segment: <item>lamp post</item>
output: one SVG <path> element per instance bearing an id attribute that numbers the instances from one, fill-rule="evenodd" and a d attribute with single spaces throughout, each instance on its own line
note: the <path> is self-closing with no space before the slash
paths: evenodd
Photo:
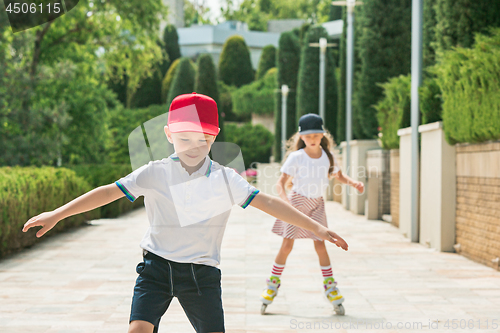
<path id="1" fill-rule="evenodd" d="M 350 141 L 352 140 L 352 101 L 353 79 L 354 57 L 354 9 L 356 5 L 362 5 L 362 2 L 353 0 L 349 0 L 347 1 L 333 1 L 331 5 L 340 6 L 347 6 L 347 48 L 346 93 L 346 152 L 345 156 L 346 162 L 346 174 L 350 177 L 351 171 Z M 346 198 L 346 208 L 350 210 L 349 185 L 346 188 L 347 193 Z"/>
<path id="2" fill-rule="evenodd" d="M 323 37 L 319 39 L 319 43 L 310 43 L 309 46 L 314 47 L 320 47 L 320 55 L 319 62 L 320 66 L 319 71 L 319 114 L 323 121 L 325 120 L 325 82 L 326 60 L 326 51 L 327 47 L 336 46 L 338 44 L 328 43 L 326 38 Z"/>
<path id="3" fill-rule="evenodd" d="M 287 111 L 287 99 L 289 91 L 289 89 L 288 85 L 282 85 L 281 87 L 282 99 L 282 114 L 281 133 L 281 139 L 282 143 L 281 154 L 282 161 L 285 155 L 286 145 L 286 131 Z"/>
<path id="4" fill-rule="evenodd" d="M 419 113 L 419 88 L 422 83 L 422 52 L 423 18 L 423 0 L 412 0 L 412 31 L 411 82 L 411 126 L 412 130 L 411 135 L 411 225 L 410 238 L 412 242 L 418 242 L 419 233 L 418 226 L 419 180 L 418 176 L 419 170 L 419 143 L 418 139 Z"/>

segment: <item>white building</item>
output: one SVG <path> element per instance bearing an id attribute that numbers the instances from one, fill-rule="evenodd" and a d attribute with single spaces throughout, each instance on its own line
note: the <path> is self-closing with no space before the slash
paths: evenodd
<path id="1" fill-rule="evenodd" d="M 239 35 L 243 37 L 250 51 L 251 61 L 254 69 L 256 69 L 263 49 L 266 46 L 271 44 L 278 48 L 280 33 L 274 33 L 253 31 L 249 31 L 245 23 L 233 21 L 228 21 L 215 26 L 207 25 L 194 25 L 188 28 L 181 28 L 177 29 L 179 37 L 179 45 L 182 56 L 189 57 L 193 57 L 205 53 L 211 54 L 213 58 L 215 65 L 218 66 L 220 56 L 224 44 L 228 38 L 235 35 Z"/>
<path id="2" fill-rule="evenodd" d="M 193 57 L 205 53 L 211 54 L 214 60 L 215 65 L 218 66 L 220 55 L 225 42 L 230 36 L 239 35 L 243 37 L 249 49 L 253 68 L 257 68 L 263 48 L 268 45 L 273 45 L 277 48 L 281 32 L 292 30 L 293 28 L 301 26 L 304 21 L 298 20 L 276 20 L 269 22 L 269 27 L 272 32 L 249 31 L 246 23 L 234 21 L 228 21 L 215 26 L 209 25 L 194 25 L 188 28 L 178 28 L 179 44 L 182 56 Z M 322 24 L 332 38 L 339 39 L 342 33 L 343 25 L 343 20 L 337 20 Z"/>

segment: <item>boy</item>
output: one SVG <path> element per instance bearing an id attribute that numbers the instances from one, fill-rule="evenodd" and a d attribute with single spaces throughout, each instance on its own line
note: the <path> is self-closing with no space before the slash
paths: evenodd
<path id="1" fill-rule="evenodd" d="M 129 332 L 157 332 L 160 320 L 175 295 L 178 299 L 188 318 L 197 332 L 224 332 L 224 321 L 221 296 L 221 274 L 218 268 L 221 241 L 231 208 L 236 203 L 245 209 L 249 204 L 284 221 L 312 231 L 322 239 L 327 240 L 346 250 L 348 246 L 344 240 L 332 231 L 311 219 L 280 199 L 259 192 L 232 169 L 223 166 L 211 160 L 208 154 L 219 131 L 217 106 L 214 100 L 207 96 L 195 93 L 177 96 L 171 103 L 165 133 L 169 142 L 173 144 L 175 151 L 169 158 L 150 162 L 112 184 L 97 188 L 77 198 L 52 212 L 46 212 L 30 219 L 23 227 L 24 232 L 35 226 L 44 227 L 36 233 L 39 238 L 59 221 L 69 216 L 94 209 L 125 196 L 132 201 L 142 194 L 145 199 L 145 206 L 150 225 L 140 245 L 143 249 L 144 261 L 138 264 L 136 270 L 139 275 L 136 281 L 131 309 Z"/>

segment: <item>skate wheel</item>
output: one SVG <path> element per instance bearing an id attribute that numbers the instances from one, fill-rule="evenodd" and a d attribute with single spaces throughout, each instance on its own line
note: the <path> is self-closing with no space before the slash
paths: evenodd
<path id="1" fill-rule="evenodd" d="M 345 315 L 345 309 L 342 304 L 341 304 L 334 306 L 334 310 L 337 316 L 338 315 Z"/>
<path id="2" fill-rule="evenodd" d="M 261 315 L 264 315 L 265 313 L 266 307 L 267 309 L 267 304 L 262 304 L 261 309 Z"/>

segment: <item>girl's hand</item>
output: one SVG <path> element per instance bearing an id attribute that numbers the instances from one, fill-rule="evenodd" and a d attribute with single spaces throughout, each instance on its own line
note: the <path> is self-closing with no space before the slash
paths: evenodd
<path id="1" fill-rule="evenodd" d="M 30 228 L 38 226 L 44 227 L 38 231 L 36 235 L 38 238 L 44 235 L 48 231 L 54 227 L 60 220 L 53 211 L 49 212 L 45 212 L 38 215 L 32 218 L 26 222 L 22 230 L 23 232 L 27 232 Z"/>
<path id="2" fill-rule="evenodd" d="M 364 184 L 361 182 L 356 182 L 356 183 L 352 185 L 355 189 L 357 189 L 359 193 L 363 193 L 364 191 Z"/>
<path id="3" fill-rule="evenodd" d="M 332 231 L 322 226 L 320 230 L 316 232 L 316 236 L 317 235 L 324 240 L 329 241 L 340 247 L 346 251 L 348 250 L 348 244 L 339 235 Z"/>

